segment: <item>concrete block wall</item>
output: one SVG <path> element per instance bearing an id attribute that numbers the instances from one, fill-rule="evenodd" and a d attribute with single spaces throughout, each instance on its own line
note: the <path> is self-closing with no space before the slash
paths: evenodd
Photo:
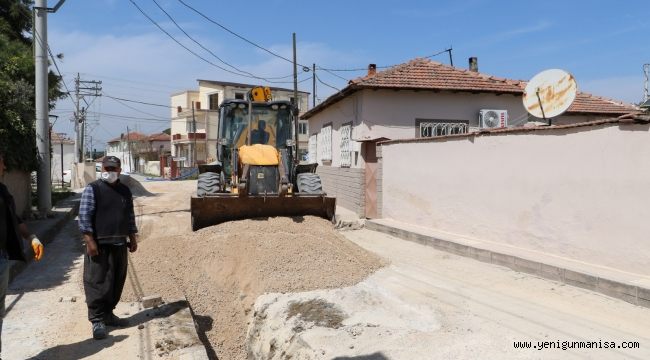
<path id="1" fill-rule="evenodd" d="M 337 196 L 337 205 L 341 206 L 354 212 L 361 216 L 365 216 L 365 174 L 364 169 L 352 168 L 343 168 L 327 166 L 319 166 L 316 172 L 320 175 L 324 191 L 329 195 Z"/>

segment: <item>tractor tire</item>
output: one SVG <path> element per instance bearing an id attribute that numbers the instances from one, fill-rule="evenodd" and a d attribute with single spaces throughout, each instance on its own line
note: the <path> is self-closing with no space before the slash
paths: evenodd
<path id="1" fill-rule="evenodd" d="M 216 194 L 220 191 L 221 180 L 221 176 L 219 173 L 211 172 L 207 172 L 199 174 L 198 178 L 197 187 L 197 196 L 202 197 L 207 195 L 211 195 Z"/>
<path id="2" fill-rule="evenodd" d="M 299 193 L 314 194 L 321 194 L 323 193 L 321 180 L 319 175 L 314 173 L 302 173 L 297 175 L 297 185 Z"/>

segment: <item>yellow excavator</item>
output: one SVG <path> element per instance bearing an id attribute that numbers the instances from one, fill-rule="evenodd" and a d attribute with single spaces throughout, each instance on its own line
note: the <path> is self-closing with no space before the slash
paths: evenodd
<path id="1" fill-rule="evenodd" d="M 227 221 L 250 218 L 284 216 L 319 216 L 331 220 L 335 215 L 336 198 L 324 193 L 319 175 L 315 172 L 317 164 L 298 164 L 298 143 L 296 133 L 297 112 L 290 101 L 273 101 L 269 87 L 256 87 L 249 92 L 247 100 L 224 100 L 220 106 L 218 130 L 217 159 L 215 163 L 199 166 L 199 175 L 196 194 L 191 197 L 191 218 L 193 231 Z"/>

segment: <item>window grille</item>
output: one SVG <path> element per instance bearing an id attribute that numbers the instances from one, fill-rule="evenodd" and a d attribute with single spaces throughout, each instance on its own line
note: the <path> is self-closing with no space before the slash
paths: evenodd
<path id="1" fill-rule="evenodd" d="M 320 138 L 319 142 L 321 143 L 321 150 L 319 155 L 321 161 L 332 161 L 332 139 L 331 132 L 332 134 L 332 129 L 331 125 L 327 125 L 321 129 Z"/>
<path id="2" fill-rule="evenodd" d="M 340 127 L 340 134 L 341 138 L 340 145 L 341 167 L 351 167 L 351 125 L 345 125 Z"/>
<path id="3" fill-rule="evenodd" d="M 316 134 L 309 136 L 308 149 L 308 159 L 309 163 L 315 163 L 318 161 L 317 158 L 317 136 Z"/>
<path id="4" fill-rule="evenodd" d="M 468 123 L 464 122 L 456 122 L 434 121 L 424 121 L 419 123 L 420 137 L 431 137 L 468 133 Z"/>

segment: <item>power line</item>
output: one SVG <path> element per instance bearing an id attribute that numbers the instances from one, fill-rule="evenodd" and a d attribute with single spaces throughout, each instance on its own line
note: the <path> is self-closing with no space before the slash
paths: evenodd
<path id="1" fill-rule="evenodd" d="M 103 94 L 107 97 L 115 100 L 122 101 L 131 102 L 145 105 L 161 107 L 168 108 L 173 108 L 172 106 L 159 104 L 146 102 L 128 99 L 116 97 L 111 96 L 107 94 Z"/>
<path id="2" fill-rule="evenodd" d="M 227 62 L 221 58 L 209 49 L 204 46 L 185 31 L 175 20 L 156 0 L 152 0 L 156 5 L 172 22 L 184 35 L 204 50 L 211 54 L 214 57 L 224 64 L 230 67 L 236 71 L 240 72 L 249 76 L 253 78 L 265 80 L 272 79 L 281 79 L 293 76 L 293 74 L 288 75 L 280 77 L 261 77 L 253 74 L 244 70 L 240 69 L 233 65 Z"/>
<path id="3" fill-rule="evenodd" d="M 341 90 L 337 88 L 324 82 L 316 75 L 315 75 L 317 80 L 322 84 L 333 89 L 337 91 L 337 92 Z"/>
<path id="4" fill-rule="evenodd" d="M 166 122 L 170 122 L 171 120 L 169 119 L 157 118 L 150 118 L 138 117 L 122 115 L 105 113 L 101 112 L 87 112 L 87 114 L 92 114 L 105 116 L 110 117 L 128 119 L 142 120 L 151 121 L 155 121 L 159 122 L 163 121 Z"/>
<path id="5" fill-rule="evenodd" d="M 135 111 L 149 116 L 158 117 L 158 115 L 152 114 L 138 109 L 127 104 L 122 101 L 112 97 L 108 97 L 111 99 L 119 103 L 119 104 Z"/>
<path id="6" fill-rule="evenodd" d="M 321 69 L 323 68 L 319 69 L 322 70 L 328 73 L 345 81 L 349 81 L 349 79 L 347 79 L 329 70 L 325 69 Z"/>
<path id="7" fill-rule="evenodd" d="M 229 73 L 240 76 L 247 77 L 251 77 L 228 69 L 227 69 L 206 59 L 202 56 L 198 54 L 183 44 L 172 35 L 163 28 L 154 20 L 141 8 L 133 0 L 129 0 L 140 12 L 144 16 L 160 30 L 180 46 L 198 58 L 207 63 L 217 68 Z M 264 80 L 270 83 L 292 83 L 287 81 L 273 81 L 265 78 L 259 77 L 254 77 L 258 79 Z"/>
<path id="8" fill-rule="evenodd" d="M 203 13 L 193 7 L 189 5 L 183 0 L 177 0 L 182 4 L 210 22 L 218 26 L 224 30 L 246 42 L 274 56 L 290 63 L 293 64 L 293 61 L 266 48 L 242 36 L 216 21 L 212 19 Z M 310 68 L 306 66 L 298 63 L 296 64 L 304 68 Z"/>

